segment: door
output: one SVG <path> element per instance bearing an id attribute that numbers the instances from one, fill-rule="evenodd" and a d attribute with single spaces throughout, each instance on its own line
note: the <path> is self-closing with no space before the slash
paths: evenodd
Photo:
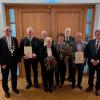
<path id="1" fill-rule="evenodd" d="M 13 6 L 8 5 L 7 7 L 6 5 L 6 14 L 7 24 L 10 25 L 9 20 L 9 10 L 10 8 L 14 8 L 15 10 L 15 20 L 17 35 L 18 40 L 20 43 L 20 40 L 24 37 L 26 33 L 26 29 L 31 26 L 34 30 L 34 36 L 41 38 L 41 31 L 43 30 L 47 30 L 49 34 L 53 37 L 54 40 L 56 40 L 57 34 L 60 32 L 64 32 L 64 31 L 66 27 L 70 27 L 72 31 L 71 35 L 74 36 L 78 32 L 82 32 L 83 34 L 83 38 L 85 39 L 87 18 L 87 13 L 88 5 L 70 5 L 11 5 Z M 20 71 L 20 75 L 23 76 L 24 76 L 24 70 L 23 63 L 21 63 Z M 93 32 L 93 28 L 91 29 L 91 33 Z M 93 26 L 93 22 L 92 25 Z M 93 7 L 94 9 L 94 6 Z"/>

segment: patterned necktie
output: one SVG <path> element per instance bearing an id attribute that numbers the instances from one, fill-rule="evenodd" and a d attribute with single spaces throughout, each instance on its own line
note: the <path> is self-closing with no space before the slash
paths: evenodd
<path id="1" fill-rule="evenodd" d="M 99 48 L 99 41 L 97 41 L 96 44 L 96 54 L 98 52 Z"/>

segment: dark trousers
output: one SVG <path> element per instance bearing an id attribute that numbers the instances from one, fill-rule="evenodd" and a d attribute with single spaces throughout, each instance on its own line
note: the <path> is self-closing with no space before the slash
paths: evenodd
<path id="1" fill-rule="evenodd" d="M 31 74 L 31 66 L 33 71 L 34 77 L 34 84 L 38 84 L 38 61 L 37 60 L 33 60 L 29 59 L 30 60 L 24 60 L 25 69 L 26 75 L 26 79 L 28 84 L 31 85 L 32 85 Z"/>
<path id="2" fill-rule="evenodd" d="M 100 63 L 98 66 L 94 66 L 90 63 L 88 64 L 89 66 L 89 78 L 88 83 L 90 88 L 93 88 L 94 84 L 93 85 L 95 70 L 96 72 L 96 90 L 100 89 Z"/>
<path id="3" fill-rule="evenodd" d="M 75 64 L 74 67 L 75 65 L 73 72 L 73 73 L 72 77 L 73 75 L 72 80 L 72 85 L 75 85 L 76 79 L 75 78 L 76 74 L 76 70 L 78 67 L 78 76 L 77 85 L 80 86 L 82 81 L 83 72 L 84 68 L 84 64 Z"/>
<path id="4" fill-rule="evenodd" d="M 8 82 L 9 71 L 11 70 L 11 80 L 12 88 L 13 90 L 17 88 L 17 63 L 13 63 L 13 60 L 12 63 L 6 65 L 6 69 L 1 69 L 2 73 L 2 87 L 5 92 L 9 91 Z"/>
<path id="5" fill-rule="evenodd" d="M 73 71 L 74 65 L 73 61 L 69 56 L 68 61 L 69 72 L 68 79 L 71 79 L 72 80 Z"/>
<path id="6" fill-rule="evenodd" d="M 62 60 L 63 61 L 59 61 L 58 64 L 57 68 L 55 72 L 56 85 L 63 85 L 65 80 L 66 70 L 66 65 L 64 61 Z"/>
<path id="7" fill-rule="evenodd" d="M 43 62 L 40 62 L 41 66 L 41 73 L 42 79 L 42 83 L 44 86 L 44 80 L 45 82 L 44 78 L 45 74 L 45 70 Z"/>
<path id="8" fill-rule="evenodd" d="M 53 85 L 53 81 L 54 73 L 54 69 L 50 70 L 52 71 L 46 71 L 45 69 L 44 76 L 44 89 L 52 89 Z"/>

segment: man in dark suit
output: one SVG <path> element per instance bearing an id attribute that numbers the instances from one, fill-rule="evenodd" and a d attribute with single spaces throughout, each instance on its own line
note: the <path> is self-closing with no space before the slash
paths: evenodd
<path id="1" fill-rule="evenodd" d="M 26 80 L 27 82 L 26 89 L 28 89 L 32 87 L 31 74 L 31 67 L 32 65 L 32 69 L 34 74 L 34 86 L 37 88 L 39 88 L 38 79 L 38 54 L 39 44 L 39 40 L 33 36 L 33 32 L 34 32 L 32 28 L 30 27 L 28 28 L 27 29 L 27 36 L 23 39 L 22 40 L 20 44 L 20 48 L 21 56 L 23 57 L 24 61 L 26 76 Z M 27 57 L 29 56 L 25 55 L 24 47 L 31 47 L 32 49 L 32 57 Z"/>
<path id="2" fill-rule="evenodd" d="M 65 30 L 65 43 L 68 43 L 70 46 L 73 45 L 74 41 L 74 39 L 71 35 L 71 28 L 69 27 L 68 26 Z M 72 80 L 72 75 L 73 65 L 73 61 L 71 56 L 68 56 L 68 62 L 69 72 L 68 79 L 70 83 Z"/>
<path id="3" fill-rule="evenodd" d="M 17 88 L 17 66 L 18 62 L 20 59 L 18 44 L 17 39 L 11 36 L 11 32 L 12 32 L 10 27 L 7 26 L 4 31 L 5 35 L 5 36 L 0 39 L 0 47 L 1 51 L 0 49 L 1 54 L 0 52 L 1 56 L 1 63 L 2 79 L 2 87 L 5 93 L 5 95 L 8 99 L 10 96 L 8 85 L 8 80 L 9 70 L 11 70 L 11 77 L 12 89 L 14 92 L 14 93 L 18 94 L 19 92 L 19 90 Z"/>
<path id="4" fill-rule="evenodd" d="M 88 58 L 89 72 L 89 78 L 88 82 L 89 86 L 86 91 L 89 92 L 93 90 L 93 85 L 94 87 L 93 83 L 95 71 L 95 69 L 97 74 L 96 75 L 96 95 L 100 96 L 100 30 L 96 30 L 95 35 L 96 39 L 90 40 L 86 48 L 86 57 Z"/>

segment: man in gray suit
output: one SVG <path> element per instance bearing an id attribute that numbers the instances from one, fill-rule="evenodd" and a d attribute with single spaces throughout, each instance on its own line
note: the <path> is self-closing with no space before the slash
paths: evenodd
<path id="1" fill-rule="evenodd" d="M 78 32 L 76 35 L 75 40 L 73 47 L 74 56 L 73 57 L 73 61 L 74 65 L 73 69 L 72 82 L 72 88 L 75 88 L 75 83 L 76 79 L 75 81 L 76 68 L 78 68 L 78 74 L 77 87 L 80 89 L 82 89 L 82 85 L 81 85 L 83 73 L 84 67 L 84 61 L 81 63 L 76 63 L 75 60 L 75 52 L 82 52 L 84 55 L 85 58 L 85 53 L 84 53 L 86 45 L 86 42 L 82 40 L 82 33 Z"/>

